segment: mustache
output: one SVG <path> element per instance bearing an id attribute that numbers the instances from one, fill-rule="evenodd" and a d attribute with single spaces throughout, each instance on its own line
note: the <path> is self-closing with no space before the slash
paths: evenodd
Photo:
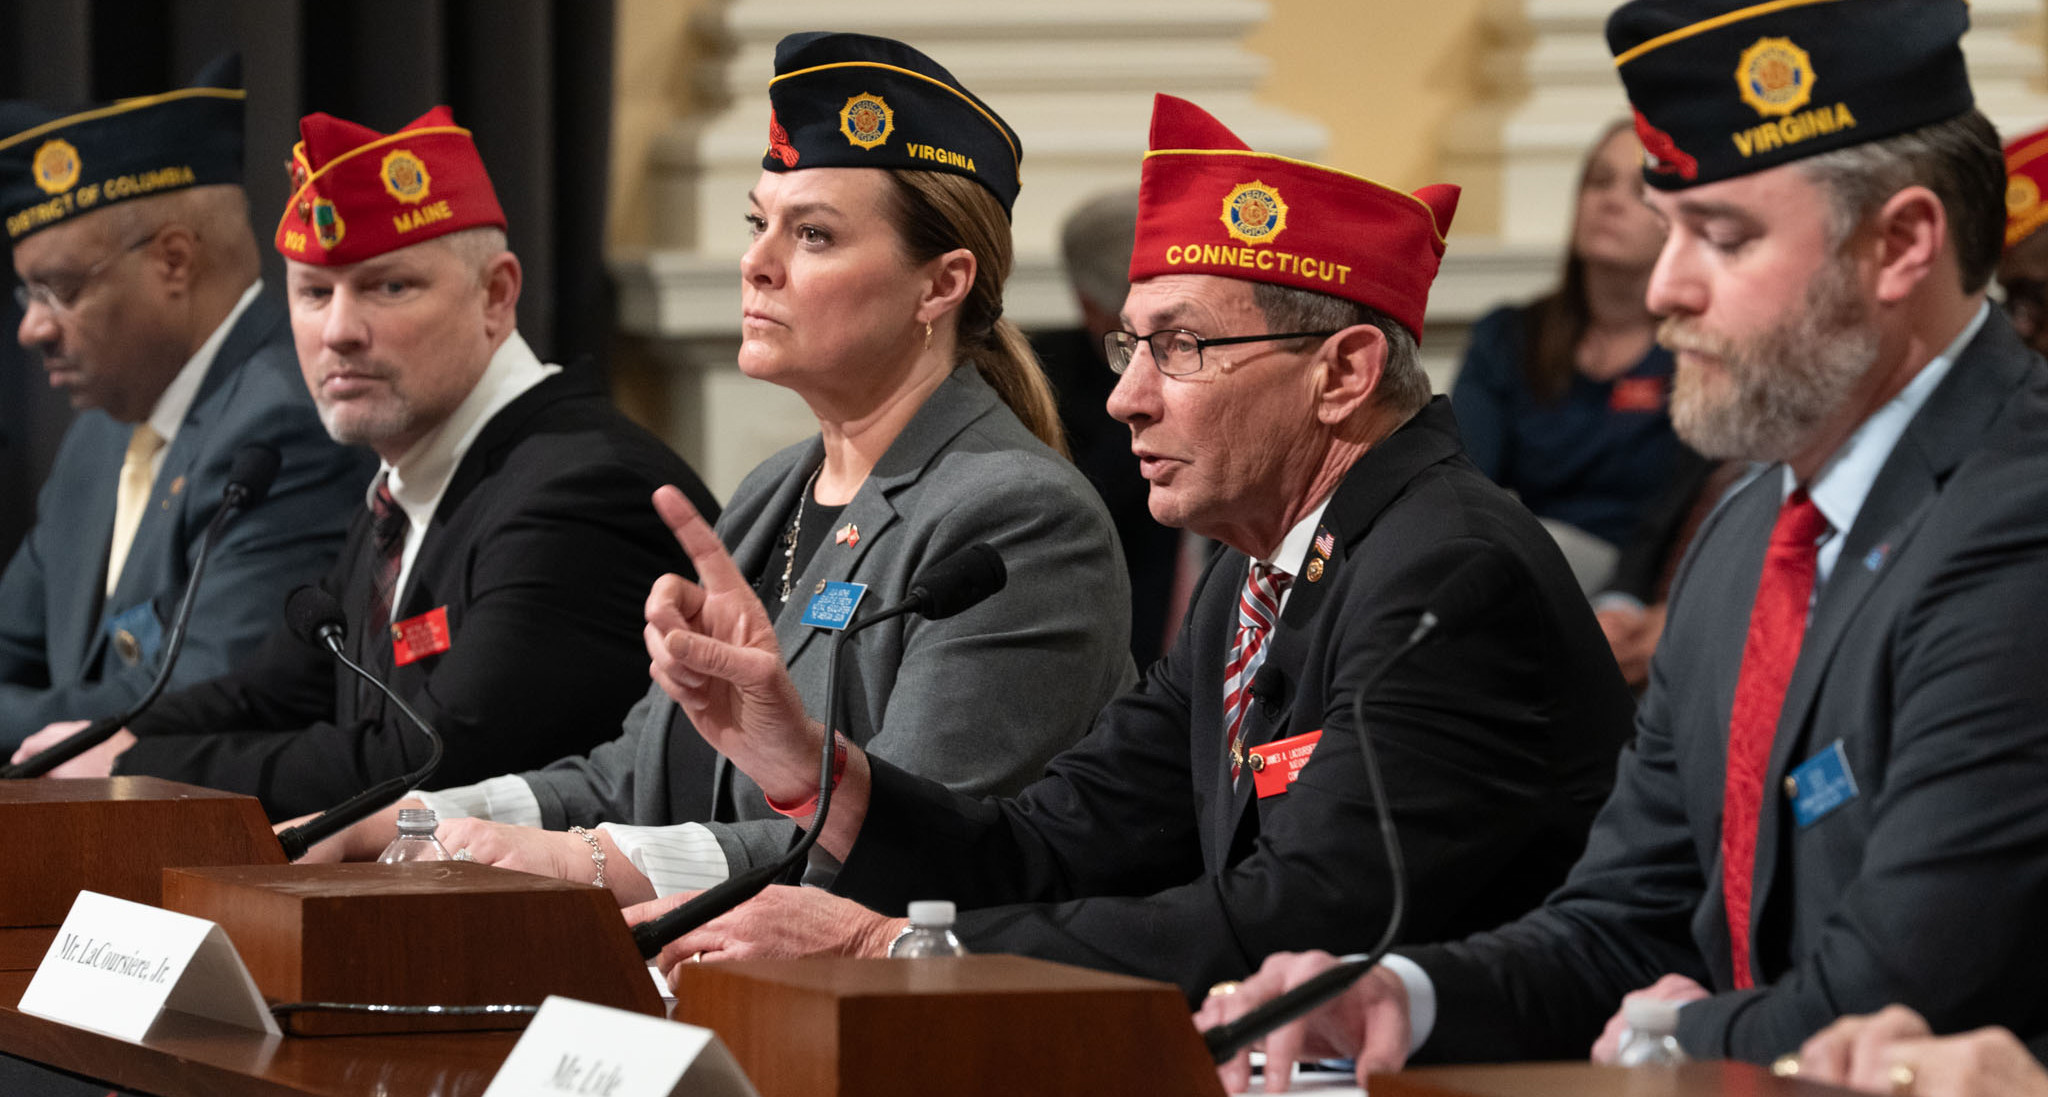
<path id="1" fill-rule="evenodd" d="M 1726 357 L 1730 348 L 1729 341 L 1715 337 L 1691 327 L 1684 321 L 1676 317 L 1666 317 L 1659 323 L 1655 337 L 1659 345 L 1674 353 L 1683 351 L 1706 354 L 1717 357 Z"/>

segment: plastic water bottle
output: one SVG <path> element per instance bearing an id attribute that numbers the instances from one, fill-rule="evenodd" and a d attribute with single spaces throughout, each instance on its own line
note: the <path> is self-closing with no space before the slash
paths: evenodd
<path id="1" fill-rule="evenodd" d="M 1688 1061 L 1675 1035 L 1678 1025 L 1679 1002 L 1638 998 L 1624 1001 L 1623 1014 L 1627 1028 L 1617 1054 L 1617 1064 L 1627 1067 L 1658 1066 L 1674 1066 Z"/>
<path id="2" fill-rule="evenodd" d="M 968 952 L 951 930 L 956 916 L 955 903 L 943 900 L 911 902 L 908 906 L 909 925 L 892 941 L 887 955 L 892 958 L 911 958 L 965 956 Z"/>
<path id="3" fill-rule="evenodd" d="M 384 850 L 378 859 L 378 863 L 396 863 L 452 860 L 451 856 L 435 835 L 438 823 L 435 811 L 425 808 L 400 809 L 398 817 L 398 835 Z"/>

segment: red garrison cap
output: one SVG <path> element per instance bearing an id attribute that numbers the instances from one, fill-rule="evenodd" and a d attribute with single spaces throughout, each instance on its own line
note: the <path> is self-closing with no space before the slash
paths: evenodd
<path id="1" fill-rule="evenodd" d="M 2005 246 L 2010 249 L 2048 223 L 2048 202 L 2043 202 L 2043 190 L 2048 187 L 2048 130 L 2043 128 L 2015 139 L 2004 148 L 2008 181 L 2006 194 L 2007 218 Z"/>
<path id="2" fill-rule="evenodd" d="M 1319 291 L 1382 311 L 1420 337 L 1428 293 L 1439 266 L 1460 190 L 1454 185 L 1432 185 L 1411 195 L 1354 175 L 1312 163 L 1254 151 L 1206 111 L 1185 100 L 1162 94 L 1155 97 L 1149 147 L 1142 170 L 1139 217 L 1130 271 L 1131 281 L 1175 273 L 1209 274 Z"/>
<path id="3" fill-rule="evenodd" d="M 294 148 L 290 170 L 295 188 L 278 226 L 274 245 L 286 258 L 326 267 L 351 264 L 449 233 L 481 226 L 506 227 L 506 221 L 469 130 L 456 126 L 448 108 L 439 105 L 389 136 L 322 112 L 301 119 L 301 140 Z"/>

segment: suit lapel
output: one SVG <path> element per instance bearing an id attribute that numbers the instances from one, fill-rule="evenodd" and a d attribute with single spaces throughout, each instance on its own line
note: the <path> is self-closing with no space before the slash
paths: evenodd
<path id="1" fill-rule="evenodd" d="M 1994 308 L 1979 332 L 1908 425 L 1875 479 L 1814 606 L 1775 731 L 1763 792 L 1766 808 L 1759 813 L 1753 922 L 1759 921 L 1776 875 L 1784 812 L 1778 792 L 1790 768 L 1817 746 L 1809 721 L 1829 665 L 1862 604 L 1891 571 L 1885 564 L 1904 549 L 1935 502 L 1949 474 L 1979 444 L 2025 373 L 2029 357 L 2002 315 Z M 1827 742 L 1854 729 L 1817 729 Z"/>
<path id="2" fill-rule="evenodd" d="M 893 498 L 916 483 L 957 435 L 996 407 L 999 398 L 970 365 L 955 369 L 932 393 L 886 451 L 839 516 L 837 530 L 851 525 L 859 531 L 858 543 L 848 544 L 828 536 L 815 552 L 792 589 L 792 606 L 808 600 L 822 581 L 859 582 L 861 564 L 887 535 L 899 517 Z M 793 662 L 824 631 L 801 624 L 801 609 L 783 614 L 777 623 L 777 638 L 787 662 Z M 896 601 L 907 592 L 899 590 L 878 590 L 869 592 L 880 603 Z"/>
<path id="3" fill-rule="evenodd" d="M 1248 747 L 1321 728 L 1322 713 L 1305 714 L 1302 726 L 1295 727 L 1292 718 L 1315 621 L 1342 574 L 1345 563 L 1381 513 L 1423 471 L 1462 452 L 1448 400 L 1440 395 L 1407 423 L 1360 458 L 1334 490 L 1316 534 L 1329 533 L 1330 552 L 1318 579 L 1309 580 L 1306 567 L 1291 583 L 1279 624 L 1270 638 L 1262 673 L 1274 702 L 1255 701 L 1246 717 L 1245 742 Z M 1212 868 L 1228 856 L 1230 841 L 1254 795 L 1255 783 L 1248 772 L 1233 783 L 1222 731 L 1216 735 L 1215 756 L 1221 758 L 1216 797 L 1227 809 L 1217 813 L 1216 839 L 1211 850 Z M 1213 681 L 1209 684 L 1221 713 L 1222 670 L 1236 631 L 1236 593 L 1244 587 L 1249 563 L 1236 553 L 1228 624 L 1218 647 Z M 1309 560 L 1319 554 L 1311 547 Z"/>

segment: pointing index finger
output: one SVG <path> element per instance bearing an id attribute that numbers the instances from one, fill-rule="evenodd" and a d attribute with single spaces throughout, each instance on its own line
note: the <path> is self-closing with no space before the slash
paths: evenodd
<path id="1" fill-rule="evenodd" d="M 654 507 L 695 566 L 699 582 L 708 590 L 743 588 L 749 586 L 732 561 L 715 532 L 677 488 L 665 484 L 653 494 Z"/>

